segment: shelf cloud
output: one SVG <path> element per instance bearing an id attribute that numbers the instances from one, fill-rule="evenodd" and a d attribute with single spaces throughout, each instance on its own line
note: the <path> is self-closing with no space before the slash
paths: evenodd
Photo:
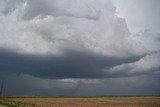
<path id="1" fill-rule="evenodd" d="M 130 77 L 134 76 L 147 75 L 158 72 L 160 71 L 160 32 L 157 30 L 145 28 L 139 32 L 131 32 L 130 24 L 127 18 L 121 17 L 117 14 L 117 7 L 122 5 L 114 5 L 115 1 L 107 0 L 31 0 L 0 0 L 0 76 L 13 74 L 22 75 L 28 75 L 42 79 L 68 79 L 72 78 L 85 79 L 98 79 Z M 137 20 L 141 16 L 136 17 Z"/>

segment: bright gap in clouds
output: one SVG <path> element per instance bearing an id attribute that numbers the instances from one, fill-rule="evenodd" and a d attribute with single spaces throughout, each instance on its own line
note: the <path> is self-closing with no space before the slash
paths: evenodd
<path id="1" fill-rule="evenodd" d="M 112 80 L 108 85 L 110 90 L 116 88 L 116 85 L 123 89 L 117 93 L 120 94 L 126 94 L 122 86 L 126 85 L 127 90 L 134 90 L 133 88 L 127 89 L 127 82 L 120 86 L 114 81 L 121 79 L 122 81 L 126 78 L 138 78 L 141 82 L 142 78 L 148 78 L 149 75 L 153 75 L 149 79 L 153 81 L 146 87 L 154 86 L 151 93 L 153 94 L 153 90 L 160 87 L 157 83 L 158 79 L 153 80 L 154 74 L 159 74 L 160 68 L 160 41 L 159 22 L 159 16 L 155 13 L 159 13 L 159 11 L 153 11 L 158 8 L 159 2 L 155 0 L 139 1 L 141 2 L 128 0 L 129 1 L 117 0 L 113 1 L 107 0 L 48 0 L 7 0 L 9 1 L 0 0 L 0 68 L 1 77 L 11 77 L 15 79 L 14 82 L 18 85 L 17 81 L 21 80 L 22 76 L 25 82 L 29 80 L 24 78 L 32 78 L 33 84 L 38 78 L 48 86 L 46 81 L 61 81 L 57 86 L 56 84 L 57 89 L 63 89 L 65 85 L 65 81 L 79 81 L 72 84 L 67 90 L 74 88 L 75 90 L 84 85 L 85 82 L 88 82 L 85 88 L 81 90 L 79 94 L 85 94 L 88 90 L 87 85 L 91 83 L 90 81 L 95 80 L 93 82 L 101 85 L 98 87 L 93 86 L 98 94 L 104 85 L 108 83 L 102 79 Z M 41 91 L 43 91 L 44 86 L 38 85 L 37 88 Z M 145 82 L 142 82 L 142 89 L 147 85 Z M 32 84 L 25 86 L 30 88 L 34 85 Z M 104 89 L 102 94 L 107 94 Z M 129 91 L 129 95 L 134 93 Z M 16 79 L 15 73 L 19 79 Z M 115 86 L 110 85 L 113 82 Z M 138 85 L 134 83 L 133 87 Z M 116 91 L 110 93 L 116 94 Z M 48 89 L 52 90 L 53 86 Z M 142 91 L 137 91 L 135 92 L 139 93 Z M 62 86 L 58 87 L 60 83 Z M 152 84 L 156 81 L 155 85 Z M 159 91 L 155 92 L 159 94 Z M 36 82 L 35 84 L 40 84 Z"/>
<path id="2" fill-rule="evenodd" d="M 126 19 L 127 24 L 131 32 L 138 32 L 142 31 L 146 29 L 148 29 L 159 32 L 160 28 L 159 22 L 160 23 L 159 19 L 160 15 L 160 5 L 159 7 L 160 1 L 158 0 L 133 0 L 135 1 L 129 0 L 115 0 L 115 5 L 117 9 L 117 15 Z"/>

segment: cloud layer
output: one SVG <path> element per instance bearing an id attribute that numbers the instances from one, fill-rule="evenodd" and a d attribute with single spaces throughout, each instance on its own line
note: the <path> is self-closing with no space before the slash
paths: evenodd
<path id="1" fill-rule="evenodd" d="M 159 71 L 160 67 L 159 63 L 160 51 L 160 33 L 149 30 L 145 30 L 136 34 L 132 34 L 128 29 L 125 19 L 121 18 L 116 15 L 116 9 L 111 1 L 107 0 L 102 0 L 98 1 L 94 0 L 71 0 L 69 3 L 68 0 L 46 0 L 48 1 L 40 0 L 1 0 L 0 3 L 2 5 L 0 9 L 0 48 L 1 48 L 0 55 L 0 62 L 1 64 L 0 69 L 2 73 L 7 73 L 28 74 L 42 78 L 50 78 L 54 79 L 59 78 L 107 78 L 129 76 L 149 73 Z"/>
<path id="2" fill-rule="evenodd" d="M 0 80 L 5 78 L 6 86 L 6 94 L 9 95 L 160 95 L 160 90 L 159 78 L 160 70 L 160 50 L 159 13 L 160 4 L 158 0 L 144 0 L 138 1 L 124 0 L 0 0 Z"/>

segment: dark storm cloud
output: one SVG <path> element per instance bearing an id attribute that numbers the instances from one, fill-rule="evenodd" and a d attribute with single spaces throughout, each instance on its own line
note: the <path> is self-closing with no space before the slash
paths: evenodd
<path id="1" fill-rule="evenodd" d="M 153 95 L 160 95 L 159 91 L 160 87 L 159 80 L 160 82 L 160 77 L 159 73 L 152 73 L 148 75 L 143 75 L 131 77 L 119 78 L 96 79 L 57 79 L 44 79 L 36 78 L 32 76 L 28 75 L 23 75 L 19 76 L 13 75 L 8 76 L 8 80 L 6 82 L 8 83 L 6 93 L 8 95 L 43 95 L 48 96 L 57 95 L 61 95 L 65 96 L 70 95 L 68 96 L 74 95 L 78 95 L 82 96 L 83 95 L 87 96 L 89 95 L 93 96 L 100 95 L 102 96 L 107 95 Z"/>
<path id="2" fill-rule="evenodd" d="M 81 52 L 69 51 L 63 52 L 66 54 L 59 56 L 43 56 L 25 55 L 17 54 L 13 52 L 9 51 L 2 51 L 1 49 L 0 54 L 0 70 L 2 74 L 9 73 L 16 73 L 17 75 L 24 74 L 28 74 L 41 78 L 49 78 L 53 79 L 64 78 L 107 78 L 124 76 L 127 74 L 114 74 L 107 72 L 102 71 L 107 68 L 109 69 L 110 68 L 117 65 L 122 64 L 129 63 L 137 61 L 141 57 L 134 57 L 121 59 L 109 57 L 102 56 L 87 52 Z"/>
<path id="3" fill-rule="evenodd" d="M 150 72 L 154 72 L 154 70 L 159 70 L 159 66 L 160 59 L 155 57 L 160 57 L 160 54 L 153 54 L 160 50 L 158 41 L 159 35 L 149 30 L 144 30 L 143 32 L 136 34 L 131 34 L 126 23 L 125 19 L 117 17 L 115 8 L 110 0 L 103 0 L 99 1 L 93 0 L 83 0 L 79 1 L 71 0 L 71 3 L 66 0 L 26 0 L 11 0 L 7 1 L 2 0 L 0 4 L 4 4 L 1 9 L 0 20 L 1 21 L 0 28 L 0 49 L 5 49 L 11 51 L 5 51 L 1 50 L 0 61 L 1 62 L 0 69 L 2 73 L 9 72 L 7 73 L 28 74 L 43 78 L 104 78 L 119 77 L 143 74 Z"/>
<path id="4" fill-rule="evenodd" d="M 139 6 L 131 7 L 134 5 L 127 4 L 127 6 L 122 13 L 126 10 L 127 15 L 122 18 L 118 16 L 117 10 L 122 9 L 121 4 L 131 2 L 120 2 L 120 7 L 117 9 L 111 1 L 112 0 L 0 0 L 0 80 L 5 77 L 8 82 L 8 94 L 36 94 L 36 92 L 41 93 L 44 95 L 56 94 L 65 95 L 115 95 L 130 94 L 134 95 L 137 93 L 142 95 L 149 93 L 153 95 L 154 93 L 159 94 L 159 82 L 159 76 L 160 68 L 160 44 L 159 40 L 160 34 L 158 29 L 159 15 L 155 15 L 158 11 L 153 12 L 155 8 L 159 9 L 158 2 L 154 2 L 152 6 L 147 4 L 147 3 L 151 4 L 152 0 L 145 2 L 143 0 L 140 2 L 131 1 Z M 133 32 L 135 28 L 139 30 L 138 26 L 143 30 L 137 33 Z M 146 9 L 140 9 L 141 6 Z M 149 29 L 145 30 L 150 25 Z"/>

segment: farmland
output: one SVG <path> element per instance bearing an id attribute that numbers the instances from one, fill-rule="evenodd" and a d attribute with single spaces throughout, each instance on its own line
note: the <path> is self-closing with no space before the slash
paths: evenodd
<path id="1" fill-rule="evenodd" d="M 4 105 L 8 105 L 10 107 L 160 107 L 160 97 L 147 96 L 145 97 L 7 97 L 0 100 L 0 103 Z"/>

